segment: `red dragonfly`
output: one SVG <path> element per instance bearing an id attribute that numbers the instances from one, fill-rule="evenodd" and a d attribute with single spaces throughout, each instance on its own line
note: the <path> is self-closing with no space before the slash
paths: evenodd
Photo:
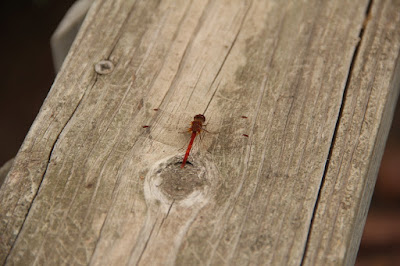
<path id="1" fill-rule="evenodd" d="M 191 132 L 191 138 L 184 157 L 183 161 L 181 165 L 181 168 L 185 168 L 184 167 L 186 163 L 193 144 L 195 137 L 203 131 L 201 130 L 208 131 L 203 128 L 203 123 L 205 123 L 206 119 L 204 115 L 200 114 L 194 116 L 194 120 L 191 122 L 191 126 L 188 130 L 188 132 Z"/>
<path id="2" fill-rule="evenodd" d="M 196 136 L 200 135 L 203 131 L 210 133 L 210 132 L 205 129 L 205 125 L 206 117 L 202 114 L 199 114 L 195 115 L 191 124 L 190 128 L 187 129 L 187 132 L 191 133 L 191 137 L 184 156 L 181 166 L 181 168 L 184 168 L 186 164 Z M 148 128 L 150 126 L 146 125 L 142 127 L 144 128 Z M 159 109 L 152 109 L 155 111 L 159 111 Z M 244 134 L 243 135 L 243 136 L 248 137 L 248 135 Z M 246 116 L 242 116 L 242 118 L 247 118 Z"/>

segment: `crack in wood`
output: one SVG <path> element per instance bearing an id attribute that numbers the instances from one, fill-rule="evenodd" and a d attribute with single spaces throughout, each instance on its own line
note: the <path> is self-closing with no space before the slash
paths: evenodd
<path id="1" fill-rule="evenodd" d="M 148 238 L 147 238 L 143 248 L 136 263 L 136 265 L 140 265 L 139 264 L 143 256 L 144 252 L 145 252 L 149 242 L 153 233 L 154 229 L 156 225 L 156 220 L 153 225 L 149 235 Z"/>
<path id="2" fill-rule="evenodd" d="M 311 219 L 307 236 L 305 243 L 304 250 L 300 265 L 304 265 L 305 256 L 306 256 L 309 245 L 310 236 L 311 236 L 317 207 L 321 199 L 321 190 L 324 184 L 329 167 L 331 163 L 332 154 L 335 144 L 337 136 L 339 126 L 341 122 L 341 117 L 342 117 L 347 95 L 348 91 L 348 88 L 352 78 L 353 70 L 355 64 L 358 56 L 360 47 L 362 42 L 365 29 L 367 27 L 368 21 L 371 15 L 371 11 L 373 3 L 373 0 L 369 0 L 366 10 L 365 14 L 365 18 L 363 23 L 360 29 L 359 35 L 360 41 L 356 44 L 353 55 L 350 65 L 345 85 L 343 92 L 342 102 L 339 109 L 338 118 L 335 127 L 331 142 L 331 144 L 326 161 L 325 168 L 324 168 L 319 191 L 317 197 L 316 202 L 313 209 Z"/>
<path id="3" fill-rule="evenodd" d="M 51 158 L 54 151 L 55 147 L 58 142 L 60 138 L 60 136 L 69 123 L 76 112 L 81 103 L 85 96 L 88 90 L 85 90 L 82 96 L 79 100 L 76 106 L 72 112 L 70 116 L 58 134 L 54 142 L 51 147 L 47 161 L 46 167 L 43 174 L 41 178 L 37 189 L 36 190 L 35 194 L 32 199 L 29 208 L 28 208 L 22 223 L 19 229 L 14 241 L 5 258 L 5 263 L 7 263 L 8 258 L 10 254 L 11 254 L 14 247 L 23 228 L 27 218 L 38 194 L 41 188 L 44 179 L 49 167 Z M 89 92 L 97 82 L 97 76 L 95 76 L 95 79 L 92 85 L 89 89 Z"/>

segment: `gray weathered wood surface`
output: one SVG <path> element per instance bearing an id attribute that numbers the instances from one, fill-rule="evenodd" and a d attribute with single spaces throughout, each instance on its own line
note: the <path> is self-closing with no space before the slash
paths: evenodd
<path id="1" fill-rule="evenodd" d="M 171 1 L 98 1 L 92 6 L 57 78 L 22 146 L 0 192 L 0 261 L 10 265 L 56 265 L 60 264 L 133 265 L 263 264 L 268 265 L 348 265 L 354 262 L 379 164 L 399 90 L 399 80 L 400 18 L 400 1 L 348 1 Z M 217 133 L 204 136 L 199 148 L 190 158 L 191 164 L 181 170 L 179 164 L 187 138 L 167 128 L 179 128 L 190 122 L 190 115 L 204 113 L 209 121 L 207 129 Z M 97 68 L 102 60 L 109 60 L 112 64 Z M 167 112 L 153 112 L 154 107 Z"/>

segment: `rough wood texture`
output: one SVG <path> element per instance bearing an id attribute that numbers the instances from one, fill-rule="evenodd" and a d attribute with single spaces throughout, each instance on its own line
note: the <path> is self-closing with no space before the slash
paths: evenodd
<path id="1" fill-rule="evenodd" d="M 398 92 L 399 73 L 395 71 L 400 45 L 399 1 L 373 1 L 370 9 L 368 1 L 195 1 L 121 1 L 95 1 L 53 86 L 19 153 L 0 193 L 1 262 L 8 264 L 35 264 L 40 265 L 77 264 L 107 265 L 140 264 L 187 265 L 212 264 L 319 265 L 323 264 L 346 265 L 354 261 L 378 167 Z M 199 151 L 190 157 L 191 164 L 181 170 L 179 165 L 187 139 L 176 131 L 167 130 L 167 124 L 185 125 L 196 113 L 204 113 L 209 122 L 207 129 L 215 133 L 204 137 Z M 167 112 L 153 112 L 154 107 Z"/>
<path id="2" fill-rule="evenodd" d="M 398 97 L 400 86 L 400 69 L 399 50 L 400 36 L 399 32 L 400 20 L 399 12 L 400 8 L 400 1 L 372 1 L 370 13 L 365 22 L 367 26 L 362 34 L 361 43 L 356 55 L 348 86 L 344 97 L 338 126 L 321 189 L 320 197 L 317 203 L 304 265 L 322 265 L 326 263 L 350 265 L 354 264 L 365 222 L 387 136 Z"/>

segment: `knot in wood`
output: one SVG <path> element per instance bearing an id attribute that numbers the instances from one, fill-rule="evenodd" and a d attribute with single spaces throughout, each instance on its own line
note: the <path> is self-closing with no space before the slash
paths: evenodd
<path id="1" fill-rule="evenodd" d="M 202 190 L 202 188 L 208 184 L 207 180 L 205 177 L 205 172 L 199 167 L 191 165 L 187 165 L 184 169 L 180 168 L 180 163 L 168 164 L 165 168 L 159 170 L 157 174 L 161 181 L 160 187 L 159 187 L 163 194 L 172 199 L 177 200 L 181 200 L 186 198 L 196 190 Z"/>
<path id="2" fill-rule="evenodd" d="M 195 164 L 188 164 L 185 168 L 181 168 L 182 159 L 181 156 L 174 156 L 156 163 L 152 169 L 147 174 L 144 188 L 145 196 L 148 202 L 153 202 L 157 201 L 163 204 L 169 204 L 173 201 L 185 202 L 185 206 L 189 206 L 203 201 L 210 196 L 210 189 L 213 187 L 211 183 L 213 183 L 212 178 L 209 174 L 209 168 L 206 167 L 206 163 L 201 160 L 197 160 Z"/>
<path id="3" fill-rule="evenodd" d="M 207 180 L 203 177 L 192 171 L 185 173 L 181 169 L 181 173 L 177 172 L 173 174 L 167 171 L 163 172 L 161 175 L 163 181 L 160 187 L 162 192 L 167 196 L 175 200 L 180 200 L 185 198 L 196 190 L 200 190 L 207 184 Z"/>

